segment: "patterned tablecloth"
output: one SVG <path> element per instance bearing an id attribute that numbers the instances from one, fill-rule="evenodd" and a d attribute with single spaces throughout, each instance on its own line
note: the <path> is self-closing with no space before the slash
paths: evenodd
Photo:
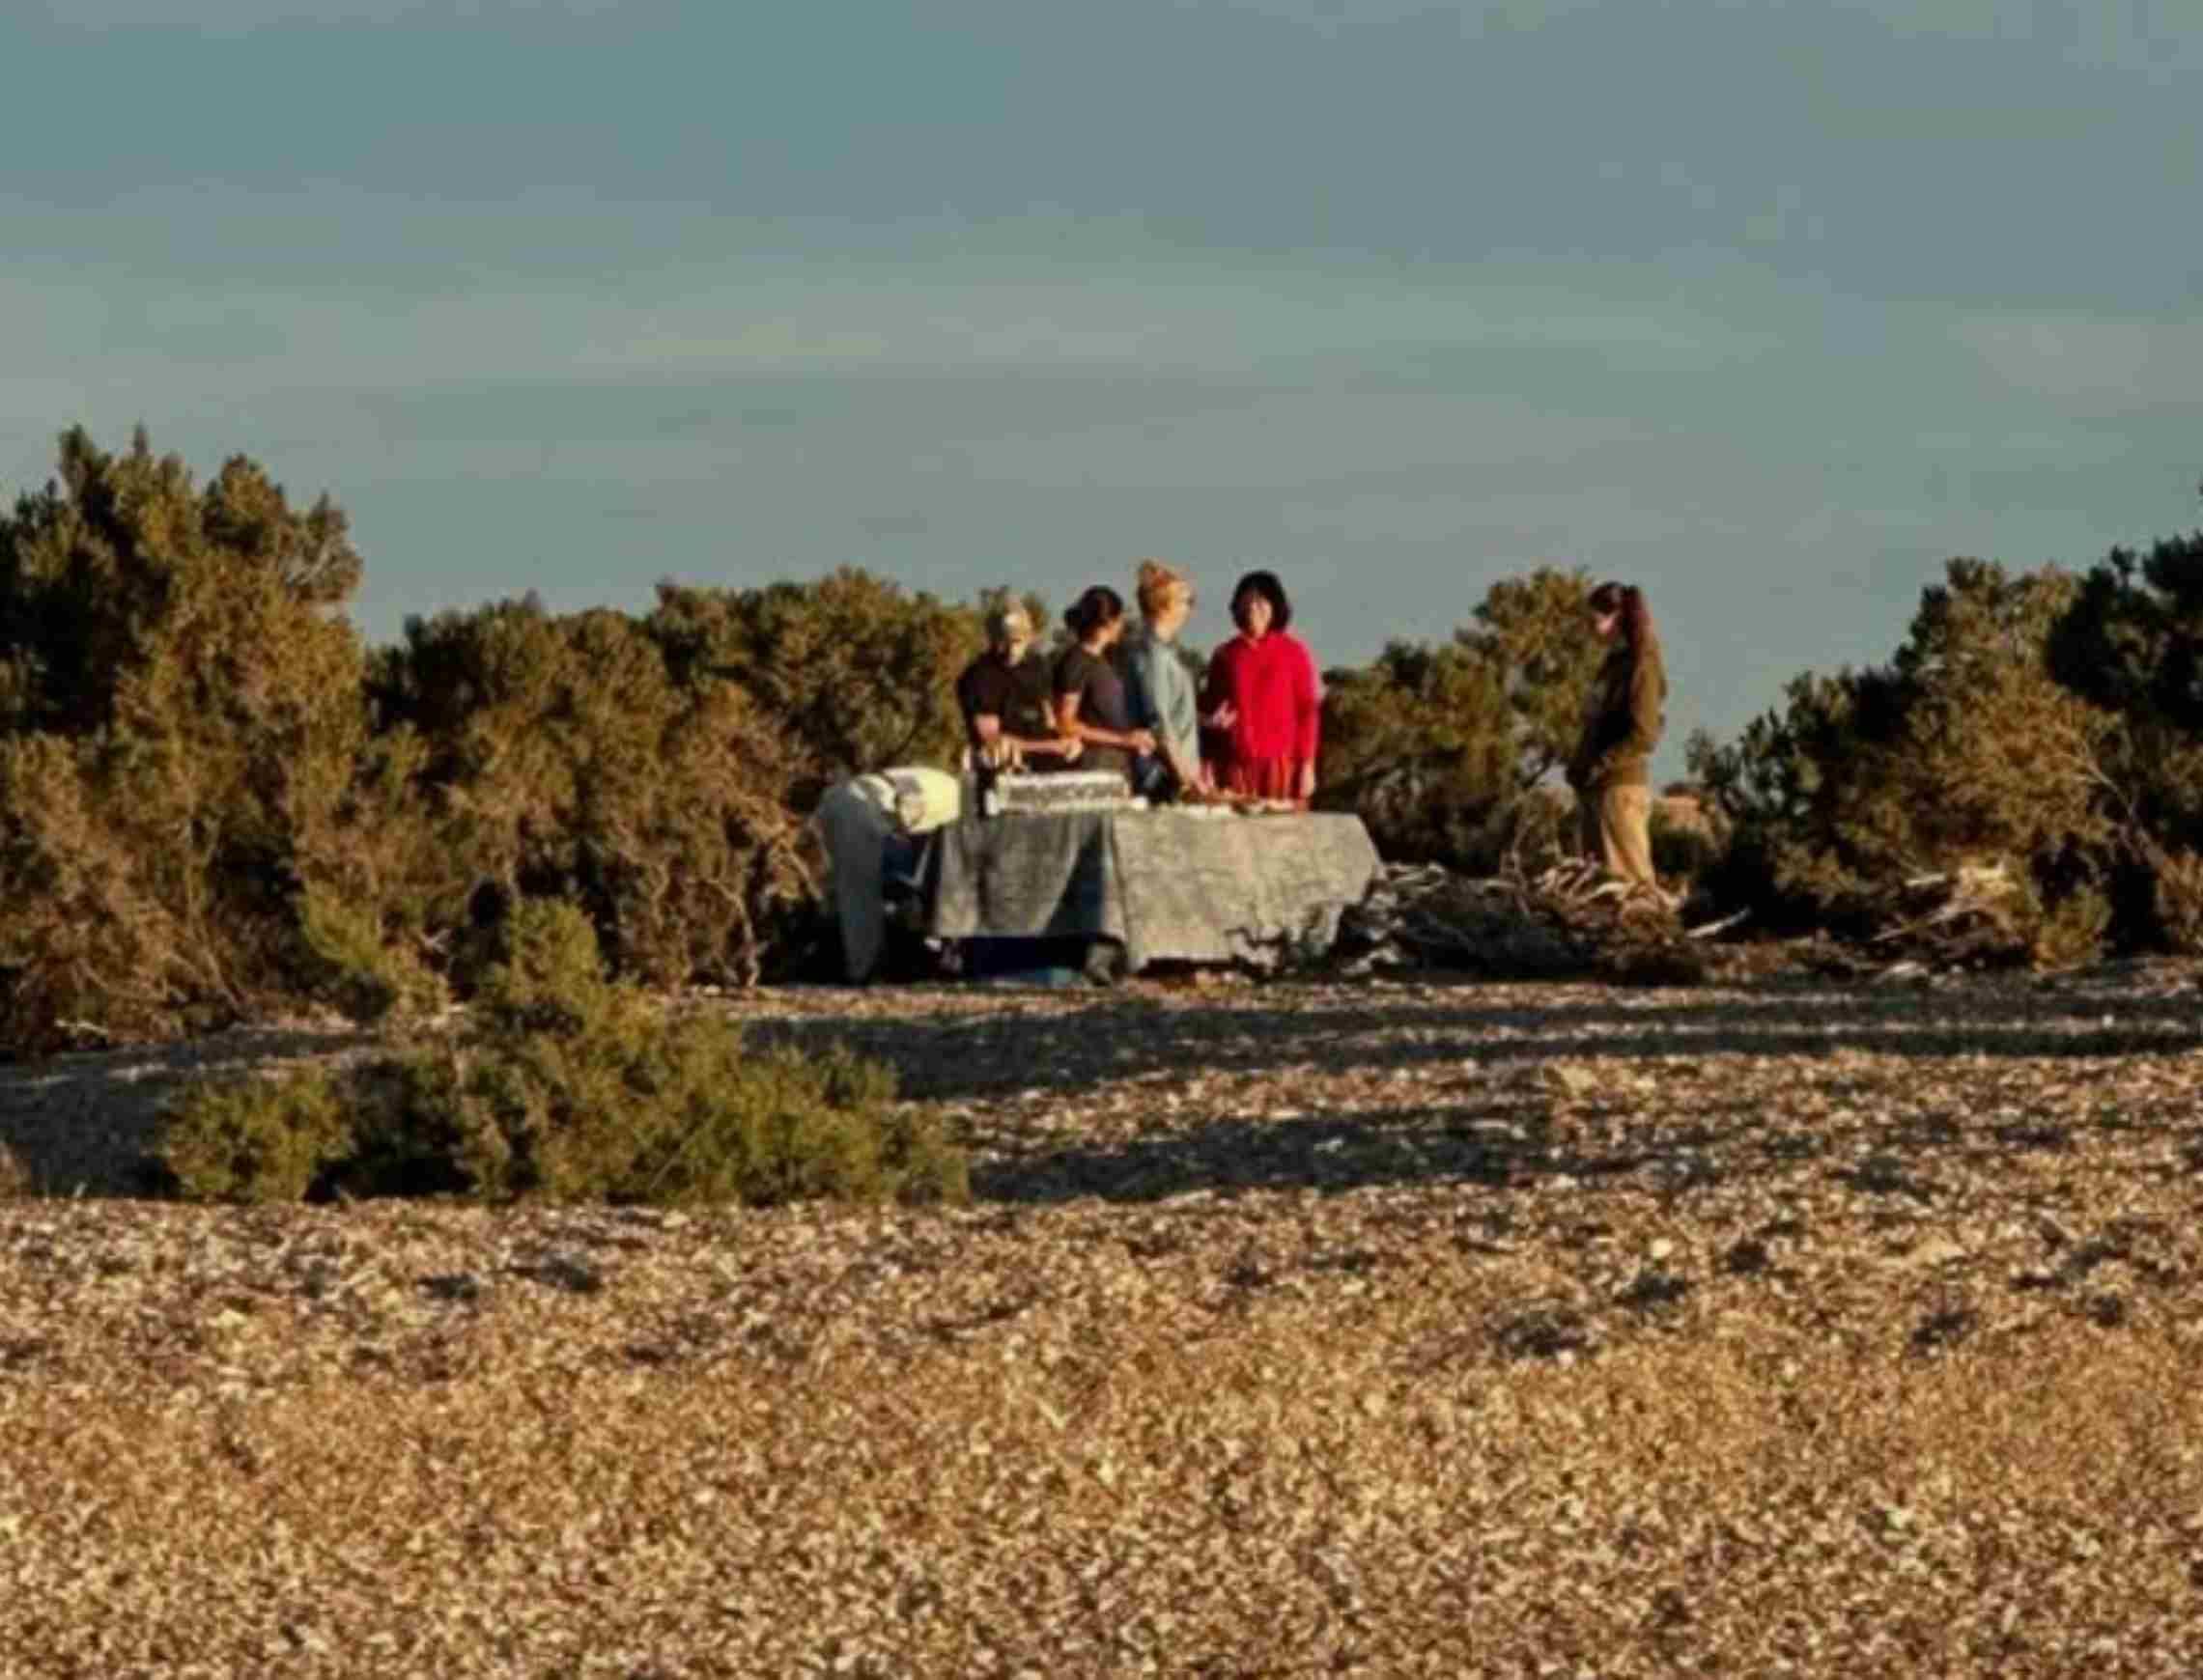
<path id="1" fill-rule="evenodd" d="M 1378 856 L 1360 820 L 1348 814 L 1198 815 L 1157 810 L 964 818 L 933 835 L 928 879 L 928 932 L 937 938 L 1087 936 L 1119 940 L 1134 970 L 1157 960 L 1241 962 L 1267 967 L 1292 950 L 1328 947 L 1342 910 L 1362 898 L 1377 868 Z"/>

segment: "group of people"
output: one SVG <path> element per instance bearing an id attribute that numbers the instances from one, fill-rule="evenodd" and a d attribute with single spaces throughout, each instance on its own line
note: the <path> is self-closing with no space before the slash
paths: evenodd
<path id="1" fill-rule="evenodd" d="M 1310 649 L 1290 630 L 1291 607 L 1281 580 L 1270 571 L 1251 571 L 1236 583 L 1229 603 L 1236 634 L 1216 651 L 1200 680 L 1177 641 L 1198 601 L 1187 574 L 1155 559 L 1139 566 L 1135 591 L 1142 621 L 1135 633 L 1118 592 L 1100 583 L 1086 590 L 1063 615 L 1069 640 L 1051 661 L 1031 657 L 1035 630 L 1026 609 L 1011 602 L 989 613 L 987 650 L 962 674 L 956 686 L 974 760 L 985 769 L 1078 769 L 1120 773 L 1132 790 L 1158 803 L 1233 798 L 1306 806 L 1314 795 L 1320 723 L 1320 686 Z"/>
<path id="2" fill-rule="evenodd" d="M 1236 633 L 1214 652 L 1200 680 L 1178 645 L 1198 598 L 1187 574 L 1152 558 L 1139 564 L 1135 593 L 1143 623 L 1132 634 L 1123 599 L 1106 584 L 1088 587 L 1063 615 L 1069 640 L 1051 660 L 1034 656 L 1035 628 L 1024 607 L 1006 602 L 987 618 L 988 649 L 959 677 L 957 691 L 974 762 L 987 770 L 1082 769 L 1122 773 L 1130 790 L 1157 803 L 1229 798 L 1307 807 L 1316 792 L 1321 686 L 1309 648 L 1291 630 L 1290 601 L 1275 573 L 1250 571 L 1235 583 L 1229 605 Z M 1610 647 L 1588 694 L 1578 743 L 1567 766 L 1567 780 L 1577 796 L 1584 852 L 1627 884 L 1659 892 L 1650 849 L 1650 760 L 1663 728 L 1667 685 L 1659 642 L 1642 589 L 1610 580 L 1588 595 L 1589 631 Z"/>

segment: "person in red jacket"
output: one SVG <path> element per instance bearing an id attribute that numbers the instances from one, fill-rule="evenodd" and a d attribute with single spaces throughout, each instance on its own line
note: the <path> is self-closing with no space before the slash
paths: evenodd
<path id="1" fill-rule="evenodd" d="M 1305 808 L 1314 793 L 1319 732 L 1320 689 L 1313 661 L 1307 645 L 1288 631 L 1292 612 L 1284 588 L 1274 573 L 1257 570 L 1243 576 L 1233 590 L 1229 610 L 1240 633 L 1215 652 L 1208 666 L 1204 706 L 1221 734 L 1216 778 L 1218 785 L 1238 797 L 1288 801 Z"/>

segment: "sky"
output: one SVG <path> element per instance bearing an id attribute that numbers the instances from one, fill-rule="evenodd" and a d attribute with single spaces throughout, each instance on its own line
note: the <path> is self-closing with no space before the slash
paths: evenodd
<path id="1" fill-rule="evenodd" d="M 14 0 L 0 30 L 0 493 L 42 485 L 71 423 L 119 448 L 137 423 L 202 472 L 247 453 L 303 501 L 326 490 L 349 513 L 368 569 L 352 614 L 380 642 L 410 616 L 536 590 L 554 607 L 645 606 L 659 579 L 742 587 L 856 565 L 956 600 L 1009 581 L 1059 602 L 1160 554 L 1207 585 L 1191 640 L 1227 634 L 1219 604 L 1242 570 L 1275 568 L 1321 663 L 1365 662 L 1390 638 L 1443 638 L 1499 578 L 1550 564 L 1641 584 L 1663 630 L 1673 692 L 1664 774 L 1692 728 L 1734 734 L 1801 671 L 1885 659 L 1948 557 L 2074 565 L 2196 525 L 2203 466 L 2203 8 L 2179 0 Z"/>

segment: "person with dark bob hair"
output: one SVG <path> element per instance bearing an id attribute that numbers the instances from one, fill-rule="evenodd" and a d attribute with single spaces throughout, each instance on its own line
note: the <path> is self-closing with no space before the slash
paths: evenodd
<path id="1" fill-rule="evenodd" d="M 1652 861 L 1649 828 L 1651 802 L 1649 762 L 1663 730 L 1667 685 L 1659 640 L 1641 588 L 1609 580 L 1593 589 L 1586 602 L 1592 634 L 1612 646 L 1590 686 L 1580 741 L 1567 767 L 1567 780 L 1577 795 L 1583 852 L 1630 887 L 1663 897 Z"/>
<path id="2" fill-rule="evenodd" d="M 1116 591 L 1103 584 L 1087 588 L 1063 615 L 1075 642 L 1058 658 L 1053 679 L 1058 734 L 1082 743 L 1081 768 L 1089 770 L 1114 770 L 1129 778 L 1135 755 L 1154 752 L 1156 739 L 1150 731 L 1132 725 L 1124 683 L 1107 656 L 1127 629 L 1123 602 Z"/>
<path id="3" fill-rule="evenodd" d="M 1214 654 L 1208 668 L 1204 706 L 1219 725 L 1221 739 L 1216 782 L 1237 797 L 1294 803 L 1304 808 L 1314 795 L 1319 734 L 1320 688 L 1313 657 L 1304 642 L 1289 631 L 1292 607 L 1276 574 L 1258 569 L 1244 575 L 1232 590 L 1229 611 L 1239 632 Z"/>

